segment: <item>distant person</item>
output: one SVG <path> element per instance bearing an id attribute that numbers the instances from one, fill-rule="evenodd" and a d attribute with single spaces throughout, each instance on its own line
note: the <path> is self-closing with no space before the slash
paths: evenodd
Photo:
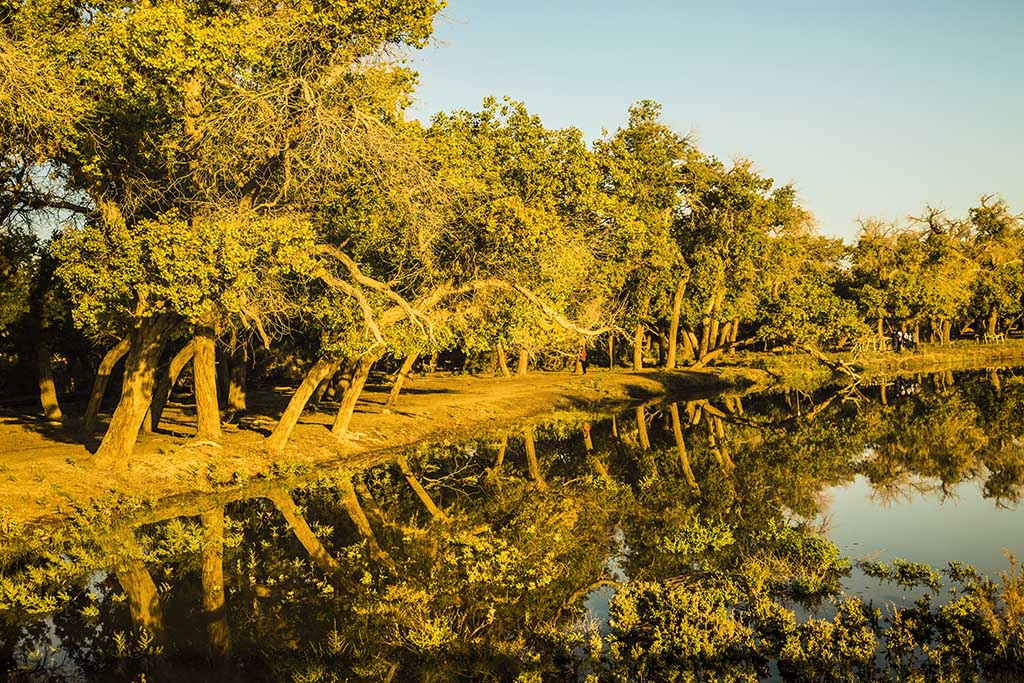
<path id="1" fill-rule="evenodd" d="M 587 356 L 587 348 L 585 343 L 581 345 L 578 359 L 582 370 L 582 374 L 586 374 L 589 364 Z"/>

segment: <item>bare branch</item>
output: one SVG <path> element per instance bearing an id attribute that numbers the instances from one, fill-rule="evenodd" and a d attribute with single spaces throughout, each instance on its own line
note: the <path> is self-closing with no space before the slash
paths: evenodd
<path id="1" fill-rule="evenodd" d="M 427 329 L 429 337 L 433 339 L 433 328 L 427 317 L 415 310 L 409 302 L 391 289 L 387 283 L 381 282 L 364 274 L 353 259 L 339 249 L 325 244 L 319 244 L 316 252 L 330 256 L 343 264 L 357 282 L 383 294 L 396 303 L 403 311 L 408 319 L 422 329 Z"/>
<path id="2" fill-rule="evenodd" d="M 375 318 L 373 309 L 369 302 L 361 291 L 347 282 L 335 276 L 322 267 L 313 272 L 313 277 L 318 278 L 328 285 L 355 299 L 360 307 L 366 324 L 377 344 L 383 344 L 383 339 L 380 328 Z"/>

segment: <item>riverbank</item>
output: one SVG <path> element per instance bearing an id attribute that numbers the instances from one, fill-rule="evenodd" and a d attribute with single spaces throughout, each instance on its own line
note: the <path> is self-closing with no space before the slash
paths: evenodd
<path id="1" fill-rule="evenodd" d="M 953 370 L 977 370 L 1024 365 L 1024 339 L 1012 339 L 996 344 L 981 344 L 971 341 L 955 341 L 947 345 L 923 344 L 913 351 L 894 352 L 890 351 L 863 353 L 827 353 L 826 355 L 850 366 L 866 380 L 895 375 Z M 777 353 L 751 352 L 747 351 L 724 357 L 719 364 L 719 369 L 731 368 L 737 374 L 747 369 L 752 373 L 751 382 L 758 378 L 757 372 L 767 373 L 775 382 L 800 389 L 810 389 L 838 378 L 832 370 L 805 352 Z"/>
<path id="2" fill-rule="evenodd" d="M 329 433 L 336 404 L 327 403 L 306 411 L 284 453 L 267 453 L 262 444 L 288 396 L 282 391 L 253 392 L 250 401 L 258 413 L 226 428 L 218 444 L 193 442 L 194 407 L 173 403 L 165 416 L 162 433 L 141 435 L 131 462 L 123 472 L 108 472 L 92 466 L 89 458 L 97 443 L 79 444 L 71 433 L 44 421 L 18 414 L 0 415 L 0 532 L 54 518 L 103 498 L 130 496 L 156 502 L 189 493 L 220 491 L 249 481 L 323 467 L 359 470 L 387 458 L 391 451 L 418 443 L 456 440 L 477 433 L 500 430 L 533 418 L 539 421 L 561 416 L 606 413 L 628 405 L 655 400 L 669 394 L 696 398 L 751 381 L 747 373 L 725 370 L 661 372 L 592 369 L 587 375 L 540 372 L 513 378 L 484 378 L 467 375 L 440 375 L 412 378 L 393 410 L 383 408 L 389 388 L 386 384 L 368 386 L 359 403 L 346 438 L 338 440 Z"/>
<path id="3" fill-rule="evenodd" d="M 347 437 L 338 441 L 329 432 L 336 404 L 326 403 L 306 411 L 284 453 L 268 453 L 262 444 L 287 400 L 286 389 L 253 392 L 250 399 L 253 414 L 227 426 L 219 443 L 196 443 L 193 439 L 195 416 L 191 404 L 171 404 L 159 434 L 141 434 L 132 463 L 122 472 L 110 472 L 91 466 L 90 457 L 98 443 L 81 444 L 73 433 L 29 415 L 12 413 L 0 414 L 0 531 L 32 524 L 90 505 L 90 501 L 128 495 L 155 502 L 193 493 L 225 492 L 257 479 L 278 478 L 322 468 L 359 470 L 390 458 L 393 451 L 421 443 L 438 443 L 517 426 L 532 420 L 581 419 L 666 397 L 702 398 L 723 390 L 756 390 L 777 384 L 808 390 L 837 379 L 831 370 L 806 353 L 770 354 L 748 352 L 727 356 L 719 366 L 703 371 L 611 371 L 595 368 L 587 375 L 539 372 L 522 377 L 501 378 L 443 374 L 413 377 L 394 410 L 383 407 L 389 388 L 386 383 L 368 386 L 359 403 Z M 1024 339 L 995 345 L 959 344 L 923 347 L 913 352 L 872 354 L 864 357 L 838 356 L 858 369 L 866 380 L 902 373 L 977 369 L 1024 364 Z"/>

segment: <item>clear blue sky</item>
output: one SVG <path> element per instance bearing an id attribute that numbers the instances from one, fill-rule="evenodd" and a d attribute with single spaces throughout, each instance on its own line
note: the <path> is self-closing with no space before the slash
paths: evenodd
<path id="1" fill-rule="evenodd" d="M 437 24 L 435 45 L 413 56 L 422 78 L 414 115 L 426 121 L 436 110 L 478 109 L 484 96 L 509 96 L 522 101 L 550 127 L 577 126 L 589 141 L 624 124 L 629 104 L 645 97 L 662 103 L 666 122 L 681 131 L 695 133 L 701 149 L 724 158 L 748 157 L 777 182 L 794 182 L 824 234 L 854 238 L 858 216 L 900 219 L 931 204 L 961 216 L 984 192 L 1001 194 L 1017 212 L 1024 209 L 1024 1 L 902 2 L 759 1 L 706 3 L 637 0 L 633 3 L 573 0 L 519 1 L 452 0 Z"/>

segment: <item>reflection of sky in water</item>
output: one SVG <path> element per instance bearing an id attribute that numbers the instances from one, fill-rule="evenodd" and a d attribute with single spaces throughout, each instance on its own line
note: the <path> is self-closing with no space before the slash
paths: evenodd
<path id="1" fill-rule="evenodd" d="M 599 629 L 602 636 L 608 635 L 610 628 L 608 623 L 610 603 L 615 593 L 615 587 L 606 585 L 596 588 L 589 592 L 584 600 L 583 604 L 588 620 L 596 620 L 599 624 Z M 611 538 L 615 544 L 615 552 L 607 559 L 605 569 L 610 579 L 619 583 L 629 581 L 622 564 L 631 551 L 625 541 L 625 535 L 621 527 L 616 527 Z"/>
<path id="2" fill-rule="evenodd" d="M 827 501 L 827 535 L 850 560 L 869 559 L 888 563 L 897 558 L 927 564 L 937 570 L 945 569 L 951 560 L 973 565 L 979 572 L 995 578 L 1009 566 L 1004 553 L 1005 549 L 1024 559 L 1024 509 L 998 508 L 994 500 L 983 498 L 983 483 L 977 480 L 954 486 L 944 498 L 941 490 L 933 490 L 883 502 L 878 499 L 869 481 L 859 475 L 851 484 L 824 490 L 823 494 Z M 856 570 L 845 583 L 846 593 L 861 595 L 882 603 L 906 598 L 921 594 L 905 592 L 895 584 L 882 584 Z"/>

